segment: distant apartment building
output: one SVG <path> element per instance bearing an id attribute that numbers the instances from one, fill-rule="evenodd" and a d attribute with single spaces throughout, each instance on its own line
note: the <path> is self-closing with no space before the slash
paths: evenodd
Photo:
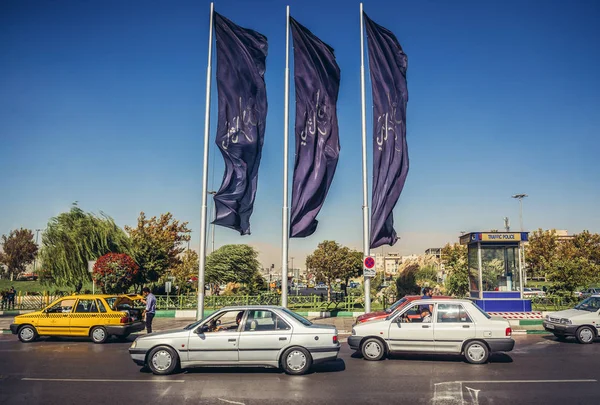
<path id="1" fill-rule="evenodd" d="M 441 256 L 442 248 L 429 248 L 425 250 L 425 255 L 429 256 L 433 256 L 439 259 L 441 258 Z"/>

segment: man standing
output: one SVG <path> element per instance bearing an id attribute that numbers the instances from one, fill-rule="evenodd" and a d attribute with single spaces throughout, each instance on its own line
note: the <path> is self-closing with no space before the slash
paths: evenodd
<path id="1" fill-rule="evenodd" d="M 13 309 L 14 311 L 15 304 L 15 300 L 16 292 L 15 288 L 11 286 L 11 287 L 8 293 L 8 305 L 7 309 Z"/>
<path id="2" fill-rule="evenodd" d="M 148 334 L 152 333 L 152 322 L 155 315 L 156 307 L 156 298 L 150 291 L 149 287 L 144 287 L 142 291 L 143 296 L 145 299 L 146 307 L 143 314 L 145 316 L 146 328 Z"/>

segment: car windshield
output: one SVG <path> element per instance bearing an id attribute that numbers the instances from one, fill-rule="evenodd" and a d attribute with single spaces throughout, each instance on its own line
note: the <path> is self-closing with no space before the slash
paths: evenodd
<path id="1" fill-rule="evenodd" d="M 186 330 L 189 330 L 194 328 L 201 324 L 204 320 L 205 319 L 201 319 L 201 320 L 194 322 L 190 324 L 189 324 L 182 329 Z"/>
<path id="2" fill-rule="evenodd" d="M 405 297 L 397 301 L 392 305 L 388 308 L 385 309 L 386 313 L 391 313 L 393 312 L 399 307 L 407 301 L 407 300 Z"/>
<path id="3" fill-rule="evenodd" d="M 283 308 L 282 310 L 287 314 L 289 315 L 301 323 L 306 326 L 308 326 L 312 325 L 312 322 L 311 322 L 302 316 L 294 312 L 287 309 L 288 308 Z"/>
<path id="4" fill-rule="evenodd" d="M 591 312 L 596 312 L 599 308 L 600 310 L 600 297 L 590 297 L 579 303 L 576 307 L 575 305 L 575 309 L 588 311 Z"/>
<path id="5" fill-rule="evenodd" d="M 491 319 L 491 316 L 476 304 L 474 303 L 473 302 L 474 307 L 482 313 L 486 318 Z"/>

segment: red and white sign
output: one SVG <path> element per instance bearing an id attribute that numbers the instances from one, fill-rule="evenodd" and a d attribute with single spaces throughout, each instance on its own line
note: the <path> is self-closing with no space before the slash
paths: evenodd
<path id="1" fill-rule="evenodd" d="M 371 269 L 375 267 L 375 260 L 373 257 L 369 256 L 364 259 L 364 267 L 367 269 Z"/>

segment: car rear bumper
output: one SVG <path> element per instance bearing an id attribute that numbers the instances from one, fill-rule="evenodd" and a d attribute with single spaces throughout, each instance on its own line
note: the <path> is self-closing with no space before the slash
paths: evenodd
<path id="1" fill-rule="evenodd" d="M 336 360 L 340 349 L 339 343 L 335 346 L 329 347 L 307 348 L 311 355 L 314 364 L 322 363 L 323 362 Z"/>
<path id="2" fill-rule="evenodd" d="M 348 339 L 348 343 L 351 349 L 355 350 L 359 350 L 360 346 L 360 343 L 363 337 L 361 336 L 350 336 Z"/>
<path id="3" fill-rule="evenodd" d="M 108 334 L 111 335 L 121 336 L 140 331 L 144 330 L 145 326 L 145 321 L 138 321 L 131 324 L 123 325 L 107 325 L 106 328 Z"/>
<path id="4" fill-rule="evenodd" d="M 514 339 L 510 338 L 504 339 L 490 339 L 486 340 L 491 352 L 505 352 L 512 351 L 514 347 L 515 343 Z"/>
<path id="5" fill-rule="evenodd" d="M 544 320 L 543 325 L 545 330 L 549 332 L 553 333 L 557 335 L 568 336 L 575 336 L 578 326 L 576 325 L 566 325 L 548 322 Z"/>

